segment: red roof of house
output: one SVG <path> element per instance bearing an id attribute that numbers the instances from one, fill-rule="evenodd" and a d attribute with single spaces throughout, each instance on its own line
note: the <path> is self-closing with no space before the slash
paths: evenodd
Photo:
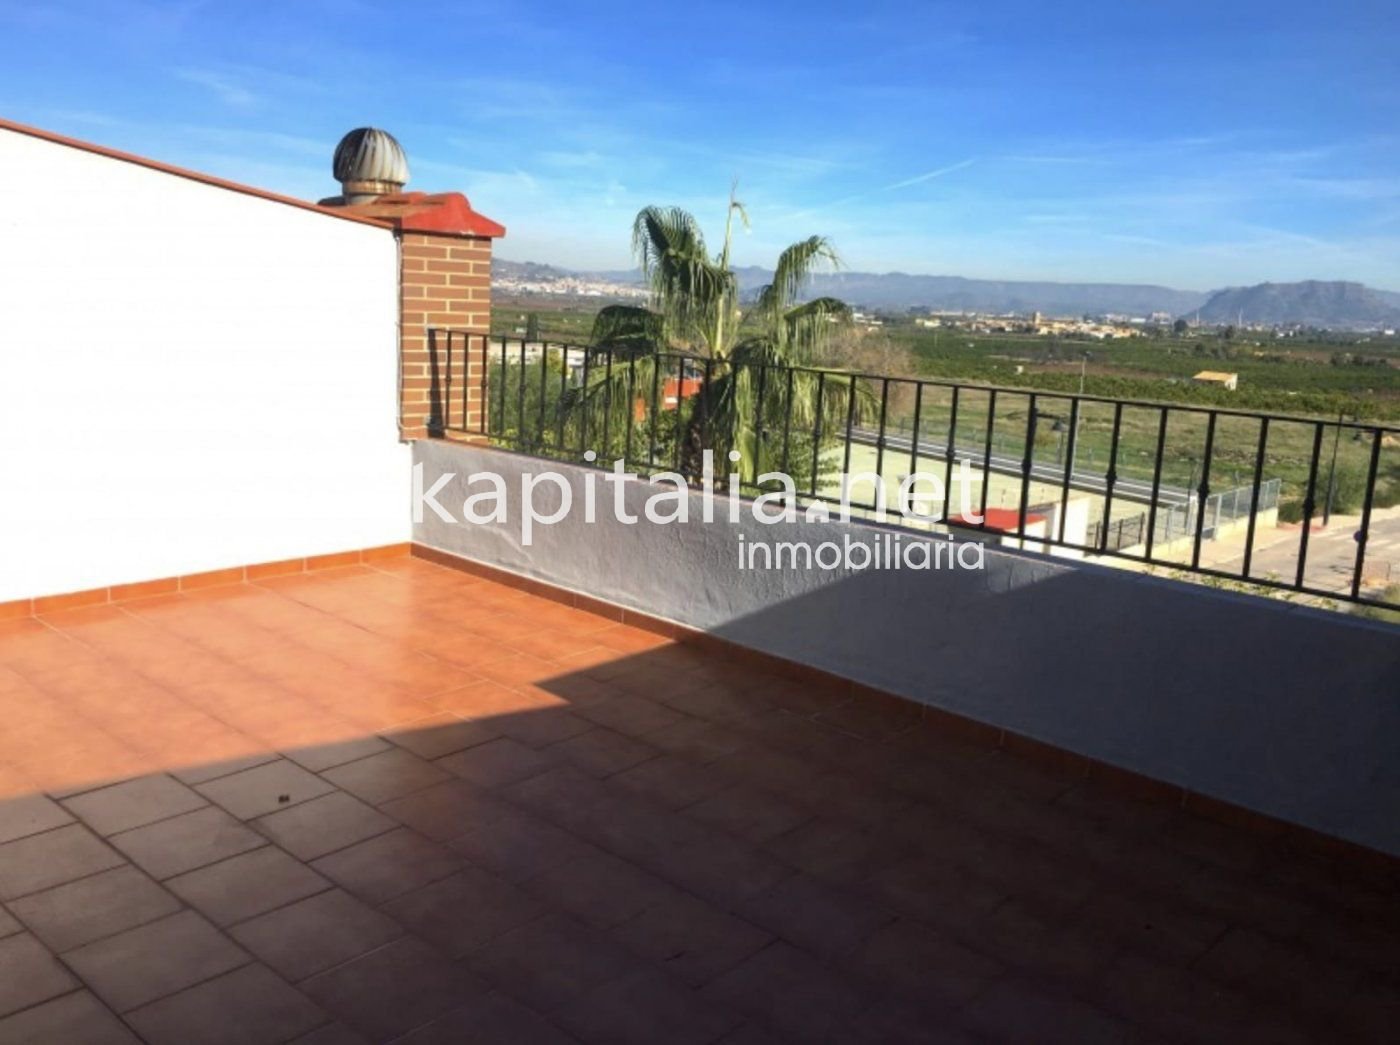
<path id="1" fill-rule="evenodd" d="M 456 192 L 436 194 L 411 192 L 385 195 L 366 203 L 351 205 L 337 209 L 389 222 L 405 231 L 431 232 L 497 238 L 505 235 L 504 226 L 474 211 L 465 195 Z"/>
<path id="2" fill-rule="evenodd" d="M 0 118 L 0 129 L 22 134 L 86 152 L 224 189 L 338 218 L 387 228 L 498 238 L 506 233 L 502 225 L 474 211 L 466 197 L 460 193 L 429 194 L 420 192 L 404 193 L 381 197 L 371 203 L 352 206 L 325 206 L 235 182 Z"/>
<path id="3" fill-rule="evenodd" d="M 988 507 L 983 515 L 987 530 L 1005 533 L 1016 533 L 1020 527 L 1020 516 L 1019 509 L 998 508 Z M 964 516 L 960 514 L 951 516 L 947 520 L 949 524 L 968 527 L 978 527 L 977 523 L 970 521 Z M 1025 520 L 1027 528 L 1034 523 L 1047 521 L 1047 517 L 1042 514 L 1028 512 Z"/>
<path id="4" fill-rule="evenodd" d="M 368 216 L 358 214 L 343 208 L 328 208 L 300 199 L 287 196 L 180 167 L 0 118 L 0 129 L 22 134 L 122 162 L 132 164 L 216 187 L 347 220 L 384 227 L 392 227 L 391 223 Z"/>

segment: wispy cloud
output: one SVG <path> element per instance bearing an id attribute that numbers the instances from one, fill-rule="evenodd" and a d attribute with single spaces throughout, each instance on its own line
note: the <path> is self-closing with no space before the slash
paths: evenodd
<path id="1" fill-rule="evenodd" d="M 927 182 L 970 167 L 976 162 L 975 158 L 969 158 L 964 160 L 887 184 L 852 194 L 830 202 L 801 210 L 786 216 L 790 219 L 806 218 L 833 208 L 844 206 L 882 194 L 896 191 Z"/>
<path id="2" fill-rule="evenodd" d="M 223 104 L 236 109 L 250 109 L 257 105 L 260 100 L 258 95 L 228 75 L 210 70 L 186 68 L 175 70 L 175 76 L 182 81 L 205 88 L 213 93 Z"/>
<path id="3" fill-rule="evenodd" d="M 972 166 L 975 162 L 974 157 L 959 162 L 939 168 L 884 186 L 881 191 L 893 191 L 929 181 Z"/>

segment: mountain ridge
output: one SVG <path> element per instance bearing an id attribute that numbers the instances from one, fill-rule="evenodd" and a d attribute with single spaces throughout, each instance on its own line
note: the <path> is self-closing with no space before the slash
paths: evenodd
<path id="1" fill-rule="evenodd" d="M 1292 324 L 1317 327 L 1379 328 L 1400 326 L 1400 295 L 1388 295 L 1358 282 L 1309 280 L 1292 283 L 1263 283 L 1245 287 L 1229 287 L 1217 291 L 1199 308 L 1199 317 L 1203 322 L 1222 323 L 1244 322 L 1271 325 Z"/>
<path id="2" fill-rule="evenodd" d="M 1242 311 L 1245 322 L 1360 329 L 1400 326 L 1400 292 L 1378 290 L 1356 282 L 1307 280 L 1293 283 L 1262 283 L 1247 287 L 1229 287 L 1208 291 L 1183 290 L 1154 284 L 997 280 L 897 272 L 875 273 L 842 271 L 815 275 L 806 297 L 833 295 L 859 307 L 1027 314 L 1038 311 L 1047 315 L 1116 314 L 1147 317 L 1154 313 L 1192 317 L 1199 311 L 1202 322 L 1236 323 Z M 569 278 L 633 288 L 641 284 L 637 270 L 574 271 L 545 264 L 494 259 L 493 280 L 547 282 Z M 735 268 L 741 293 L 749 295 L 771 280 L 771 271 L 755 265 Z"/>

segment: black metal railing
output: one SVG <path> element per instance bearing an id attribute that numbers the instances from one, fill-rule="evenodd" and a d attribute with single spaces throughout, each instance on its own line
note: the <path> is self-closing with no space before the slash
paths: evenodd
<path id="1" fill-rule="evenodd" d="M 722 485 L 730 467 L 722 454 L 736 448 L 739 491 L 750 494 L 775 490 L 774 471 L 789 476 L 798 505 L 845 503 L 857 514 L 886 516 L 909 525 L 977 532 L 1026 546 L 1062 549 L 1064 554 L 1113 558 L 1230 581 L 1397 609 L 1400 567 L 1367 550 L 1395 546 L 1400 516 L 1377 521 L 1377 511 L 1400 502 L 1400 428 L 1339 418 L 1335 421 L 1181 404 L 1160 403 L 763 363 L 746 366 L 683 353 L 639 353 L 440 329 L 429 332 L 434 433 L 465 432 L 530 454 L 609 468 L 616 459 L 640 475 L 674 470 L 698 480 L 703 449 L 712 449 Z M 941 479 L 945 500 L 931 512 L 911 510 L 889 491 L 911 475 Z M 953 485 L 958 474 L 971 477 L 970 512 L 960 512 Z M 838 476 L 854 472 L 867 476 L 843 495 Z"/>

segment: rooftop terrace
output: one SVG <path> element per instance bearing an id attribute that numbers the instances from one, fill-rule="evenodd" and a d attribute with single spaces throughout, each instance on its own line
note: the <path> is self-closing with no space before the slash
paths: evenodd
<path id="1" fill-rule="evenodd" d="M 407 557 L 0 622 L 0 1042 L 325 1042 L 1214 1041 L 1391 1040 L 1400 1004 L 1400 917 L 1391 878 L 1130 793 L 1127 780 L 1015 756 L 945 716 L 779 673 L 468 574 Z"/>

